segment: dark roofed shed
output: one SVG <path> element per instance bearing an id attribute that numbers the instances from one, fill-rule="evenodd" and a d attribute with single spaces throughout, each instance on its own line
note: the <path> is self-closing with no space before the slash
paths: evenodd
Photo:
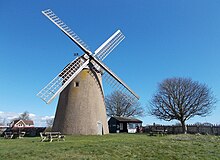
<path id="1" fill-rule="evenodd" d="M 109 132 L 112 133 L 123 132 L 127 132 L 131 131 L 136 132 L 135 130 L 137 125 L 138 127 L 142 126 L 142 121 L 140 120 L 135 118 L 123 117 L 113 116 L 115 117 L 111 117 L 108 122 L 109 128 Z"/>

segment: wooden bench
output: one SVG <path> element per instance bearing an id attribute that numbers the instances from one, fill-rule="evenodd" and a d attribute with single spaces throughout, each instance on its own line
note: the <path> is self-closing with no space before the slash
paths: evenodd
<path id="1" fill-rule="evenodd" d="M 65 141 L 65 137 L 63 134 L 62 136 L 60 132 L 47 132 L 43 133 L 41 132 L 40 134 L 41 138 L 41 142 L 45 141 L 49 141 L 52 142 L 54 140 L 60 141 L 61 140 Z"/>

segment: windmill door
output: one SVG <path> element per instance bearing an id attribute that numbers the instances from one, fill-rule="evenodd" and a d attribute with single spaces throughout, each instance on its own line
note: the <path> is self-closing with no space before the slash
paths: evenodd
<path id="1" fill-rule="evenodd" d="M 102 135 L 102 124 L 99 120 L 97 123 L 98 134 L 97 132 L 98 135 Z"/>

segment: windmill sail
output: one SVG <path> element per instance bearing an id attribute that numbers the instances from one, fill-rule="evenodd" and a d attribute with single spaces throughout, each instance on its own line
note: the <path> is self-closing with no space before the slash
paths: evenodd
<path id="1" fill-rule="evenodd" d="M 78 57 L 65 67 L 63 71 L 58 74 L 53 80 L 40 91 L 37 95 L 38 96 L 48 104 L 49 103 L 60 93 L 61 93 L 64 88 L 74 79 L 77 75 L 89 62 L 89 60 L 86 60 L 81 57 Z"/>
<path id="2" fill-rule="evenodd" d="M 103 61 L 116 46 L 122 41 L 125 37 L 120 30 L 118 30 L 107 40 L 97 49 L 96 50 L 93 56 L 94 56 L 101 61 Z M 100 66 L 95 63 L 92 62 L 94 66 L 96 69 L 96 70 L 100 71 Z"/>
<path id="3" fill-rule="evenodd" d="M 52 10 L 48 9 L 41 12 L 49 19 L 64 32 L 73 42 L 77 44 L 77 46 L 79 46 L 85 53 L 92 54 L 90 50 L 89 50 L 87 45 L 80 39 L 78 35 L 67 26 L 59 17 L 55 15 L 55 14 Z"/>
<path id="4" fill-rule="evenodd" d="M 117 31 L 106 41 L 96 50 L 94 56 L 100 60 L 102 60 L 100 61 L 104 60 L 105 57 L 108 56 L 111 51 L 122 41 L 125 37 L 119 29 L 118 31 Z"/>
<path id="5" fill-rule="evenodd" d="M 45 87 L 40 91 L 37 95 L 47 103 L 50 103 L 57 95 L 63 91 L 63 90 L 79 73 L 84 68 L 91 62 L 93 66 L 96 70 L 100 71 L 100 67 L 101 68 L 105 71 L 103 75 L 104 78 L 112 87 L 124 92 L 128 94 L 127 100 L 131 102 L 136 99 L 139 99 L 138 95 L 137 95 L 114 73 L 105 65 L 103 64 L 102 60 L 108 56 L 111 51 L 122 41 L 125 37 L 120 30 L 117 31 L 106 41 L 95 51 L 94 55 L 91 54 L 93 53 L 89 50 L 87 45 L 80 39 L 78 35 L 71 30 L 52 10 L 48 9 L 41 12 L 49 19 L 65 33 L 73 42 L 83 50 L 85 54 L 82 56 L 77 58 L 73 61 L 60 73 Z"/>
<path id="6" fill-rule="evenodd" d="M 118 91 L 121 93 L 123 93 L 123 96 L 125 100 L 131 104 L 132 104 L 139 99 L 138 95 L 137 97 L 121 83 L 118 81 L 112 76 L 107 72 L 105 72 L 102 74 L 102 78 L 103 82 L 107 83 L 113 90 Z"/>
<path id="7" fill-rule="evenodd" d="M 121 90 L 126 89 L 126 93 L 127 91 L 131 96 L 127 98 L 133 101 L 135 99 L 137 99 L 138 101 L 139 97 L 139 96 L 124 83 L 126 82 L 124 82 L 114 73 L 103 63 L 96 58 L 91 55 L 92 56 L 90 56 L 93 61 L 98 65 L 106 72 L 107 72 L 108 75 L 107 75 L 110 79 L 111 77 L 111 83 L 115 85 L 113 86 L 117 85 L 121 87 L 123 89 Z"/>

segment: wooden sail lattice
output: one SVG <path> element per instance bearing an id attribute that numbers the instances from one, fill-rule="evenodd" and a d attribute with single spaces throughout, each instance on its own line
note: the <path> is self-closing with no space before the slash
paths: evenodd
<path id="1" fill-rule="evenodd" d="M 113 72 L 102 62 L 109 54 L 125 37 L 120 30 L 117 31 L 106 41 L 96 50 L 94 54 L 90 51 L 87 45 L 80 39 L 78 35 L 74 32 L 57 16 L 55 14 L 52 10 L 48 9 L 41 12 L 49 19 L 65 33 L 74 43 L 82 49 L 85 54 L 82 56 L 77 58 L 67 65 L 62 72 L 61 72 L 45 87 L 36 95 L 38 96 L 47 103 L 50 103 L 57 95 L 63 91 L 63 89 L 83 70 L 81 69 L 85 68 L 91 61 L 92 67 L 98 71 L 103 71 L 103 79 L 108 83 L 116 90 L 118 90 L 126 95 L 126 99 L 131 103 L 132 103 L 140 97 L 137 95 Z"/>
<path id="2" fill-rule="evenodd" d="M 77 58 L 66 66 L 63 71 L 58 74 L 55 78 L 42 89 L 37 95 L 38 96 L 48 104 L 49 103 L 67 86 L 77 75 L 89 62 L 89 60 L 86 60 L 81 57 L 79 57 Z"/>

